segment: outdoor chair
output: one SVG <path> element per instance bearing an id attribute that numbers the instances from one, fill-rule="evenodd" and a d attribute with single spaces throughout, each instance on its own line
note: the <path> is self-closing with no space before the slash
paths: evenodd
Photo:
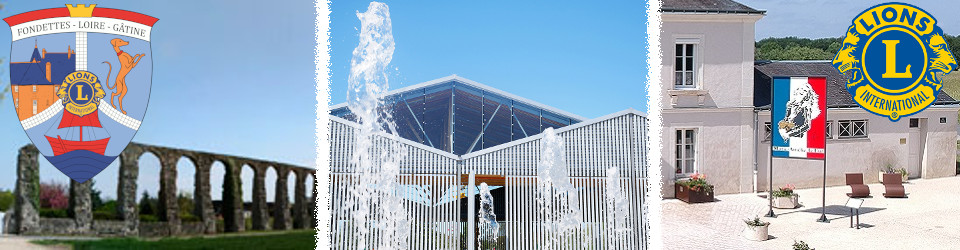
<path id="1" fill-rule="evenodd" d="M 869 187 L 863 183 L 863 173 L 846 173 L 846 185 L 851 186 L 851 193 L 847 193 L 847 196 L 855 198 L 859 198 L 868 197 L 870 193 Z"/>
<path id="2" fill-rule="evenodd" d="M 889 198 L 906 198 L 904 185 L 903 187 L 902 182 L 902 175 L 897 173 L 889 174 L 884 173 L 883 176 L 883 184 L 885 188 L 886 193 L 883 193 L 883 196 Z"/>

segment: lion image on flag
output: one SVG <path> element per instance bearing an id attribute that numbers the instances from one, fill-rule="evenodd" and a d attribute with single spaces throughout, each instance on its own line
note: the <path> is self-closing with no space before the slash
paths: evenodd
<path id="1" fill-rule="evenodd" d="M 778 122 L 779 132 L 784 141 L 789 141 L 791 137 L 798 137 L 803 138 L 810 129 L 811 121 L 820 115 L 820 110 L 818 107 L 818 96 L 814 91 L 812 87 L 808 83 L 801 85 L 797 88 L 791 90 L 789 102 L 788 100 L 784 119 Z"/>

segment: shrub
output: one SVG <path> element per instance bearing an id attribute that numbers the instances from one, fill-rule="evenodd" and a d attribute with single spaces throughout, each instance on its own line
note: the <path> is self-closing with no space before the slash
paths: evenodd
<path id="1" fill-rule="evenodd" d="M 142 222 L 158 222 L 159 220 L 157 216 L 149 214 L 140 214 L 139 216 L 139 220 Z"/>
<path id="2" fill-rule="evenodd" d="M 69 218 L 68 214 L 67 209 L 45 208 L 40 208 L 40 217 L 51 218 Z"/>
<path id="3" fill-rule="evenodd" d="M 754 219 L 748 219 L 743 221 L 750 227 L 766 226 L 770 224 L 770 222 L 765 222 L 760 220 L 759 217 L 755 217 Z"/>
<path id="4" fill-rule="evenodd" d="M 116 200 L 107 200 L 107 201 L 103 203 L 100 207 L 94 209 L 94 211 L 117 212 L 116 208 L 117 202 Z"/>
<path id="5" fill-rule="evenodd" d="M 119 219 L 116 215 L 116 213 L 113 213 L 105 211 L 94 211 L 93 214 L 93 219 L 98 220 L 115 220 Z"/>
<path id="6" fill-rule="evenodd" d="M 909 175 L 908 171 L 904 168 L 899 168 L 901 169 L 897 169 L 896 172 L 900 174 L 903 177 L 907 177 Z"/>
<path id="7" fill-rule="evenodd" d="M 181 211 L 180 216 L 181 221 L 188 222 L 197 222 L 201 221 L 199 217 L 191 213 L 187 212 L 186 213 Z"/>
<path id="8" fill-rule="evenodd" d="M 793 245 L 792 244 L 794 250 L 814 250 L 814 249 L 809 247 L 808 244 L 801 240 L 802 241 L 797 242 L 796 240 Z"/>

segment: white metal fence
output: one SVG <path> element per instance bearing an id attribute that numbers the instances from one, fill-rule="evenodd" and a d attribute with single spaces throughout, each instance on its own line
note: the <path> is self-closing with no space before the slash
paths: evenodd
<path id="1" fill-rule="evenodd" d="M 646 117 L 635 111 L 624 111 L 557 129 L 557 134 L 565 139 L 567 165 L 573 185 L 577 188 L 584 220 L 574 238 L 567 237 L 563 244 L 548 245 L 544 219 L 540 217 L 536 200 L 536 168 L 540 155 L 539 136 L 532 136 L 461 156 L 455 155 L 404 139 L 388 142 L 403 144 L 407 153 L 403 163 L 401 182 L 405 188 L 406 206 L 410 216 L 410 237 L 407 242 L 410 249 L 465 249 L 476 237 L 467 235 L 468 230 L 466 220 L 462 220 L 460 199 L 468 199 L 460 191 L 473 188 L 466 186 L 470 171 L 478 175 L 499 176 L 505 180 L 506 218 L 501 218 L 497 249 L 645 249 L 647 224 L 645 217 L 647 130 Z M 356 239 L 350 215 L 342 206 L 345 200 L 351 198 L 347 184 L 351 179 L 349 159 L 352 153 L 354 123 L 331 116 L 331 176 L 332 240 L 335 249 L 356 249 L 356 241 L 361 240 L 371 243 L 376 240 L 374 232 L 368 239 Z M 619 169 L 619 185 L 629 205 L 627 231 L 615 236 L 607 214 L 610 208 L 605 199 L 606 171 L 609 167 Z"/>

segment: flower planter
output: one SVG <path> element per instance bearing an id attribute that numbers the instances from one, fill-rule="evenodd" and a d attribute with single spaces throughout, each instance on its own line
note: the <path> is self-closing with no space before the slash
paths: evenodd
<path id="1" fill-rule="evenodd" d="M 702 190 L 694 191 L 684 186 L 675 183 L 676 198 L 689 203 L 697 203 L 710 202 L 714 201 L 714 196 L 713 192 L 707 192 Z"/>
<path id="2" fill-rule="evenodd" d="M 743 233 L 744 237 L 750 240 L 757 241 L 764 241 L 768 239 L 768 229 L 769 225 L 764 226 L 747 226 Z"/>
<path id="3" fill-rule="evenodd" d="M 786 209 L 792 209 L 797 208 L 799 204 L 798 199 L 798 195 L 791 195 L 793 196 L 785 197 L 774 197 L 773 202 L 774 200 L 773 206 L 777 208 Z"/>

